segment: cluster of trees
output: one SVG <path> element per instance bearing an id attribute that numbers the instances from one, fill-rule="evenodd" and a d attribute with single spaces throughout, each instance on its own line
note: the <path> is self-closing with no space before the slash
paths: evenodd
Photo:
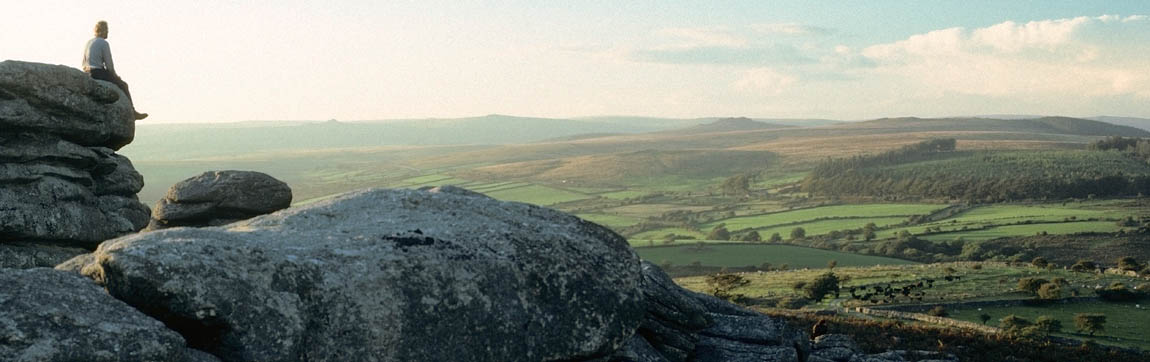
<path id="1" fill-rule="evenodd" d="M 810 301 L 818 302 L 829 296 L 838 296 L 840 280 L 833 272 L 828 272 L 815 277 L 810 281 L 797 282 L 792 287 L 806 300 L 800 301 L 794 300 L 783 302 L 787 305 L 803 305 Z M 720 273 L 706 276 L 705 282 L 711 295 L 733 302 L 742 302 L 748 300 L 744 294 L 738 293 L 734 291 L 751 283 L 748 279 L 737 273 Z"/>
<path id="2" fill-rule="evenodd" d="M 746 174 L 740 173 L 725 179 L 719 187 L 721 194 L 727 196 L 747 196 L 750 192 L 750 186 L 752 181 L 752 177 Z"/>
<path id="3" fill-rule="evenodd" d="M 833 272 L 827 272 L 816 277 L 810 281 L 800 281 L 792 284 L 792 288 L 797 292 L 810 301 L 819 302 L 828 296 L 832 295 L 837 296 L 840 290 L 839 286 L 840 280 Z"/>
<path id="4" fill-rule="evenodd" d="M 1150 140 L 1139 138 L 1130 138 L 1118 136 L 1113 136 L 1093 142 L 1089 145 L 1087 149 L 1101 151 L 1118 151 L 1137 158 L 1145 160 L 1150 160 Z"/>
<path id="5" fill-rule="evenodd" d="M 1125 196 L 1150 193 L 1150 176 L 1143 172 L 1123 172 L 1122 167 L 1106 166 L 1105 156 L 1090 152 L 1064 152 L 992 153 L 954 152 L 953 139 L 927 141 L 877 155 L 828 160 L 818 165 L 803 182 L 802 191 L 829 196 L 856 195 L 883 197 L 903 197 L 907 196 L 941 198 L 979 202 L 1050 198 L 1079 198 Z M 931 160 L 940 160 L 928 165 L 893 166 Z M 1139 141 L 1145 143 L 1150 153 L 1150 141 Z"/>
<path id="6" fill-rule="evenodd" d="M 725 223 L 720 223 L 713 228 L 705 237 L 709 240 L 728 240 L 753 242 L 779 243 L 783 242 L 783 238 L 781 234 L 776 232 L 765 238 L 756 230 L 748 230 L 735 233 L 727 229 Z M 801 227 L 796 227 L 791 230 L 790 235 L 790 240 L 795 241 L 804 239 L 806 236 L 806 231 Z"/>
<path id="7" fill-rule="evenodd" d="M 1051 198 L 1056 199 L 1127 196 L 1150 193 L 1150 176 L 1130 176 L 1118 174 L 1098 176 L 1067 174 L 1059 176 L 1020 174 L 1016 175 L 972 174 L 958 175 L 933 169 L 923 169 L 915 172 L 883 170 L 871 170 L 874 172 L 858 172 L 854 170 L 826 177 L 810 177 L 804 181 L 803 190 L 811 193 L 829 195 L 858 195 L 882 197 L 891 196 L 910 196 L 944 198 L 977 202 L 991 202 Z"/>
<path id="8" fill-rule="evenodd" d="M 829 159 L 816 166 L 809 177 L 822 178 L 838 175 L 849 171 L 880 166 L 886 166 L 921 161 L 931 159 L 937 153 L 954 151 L 956 146 L 956 139 L 950 138 L 948 139 L 932 139 L 875 155 L 861 155 L 840 159 Z"/>
<path id="9" fill-rule="evenodd" d="M 1062 325 L 1061 321 L 1050 316 L 1040 316 L 1033 322 L 1019 316 L 1011 314 L 1004 317 L 1000 320 L 1000 327 L 1009 335 L 1036 338 L 1044 338 L 1050 334 L 1057 333 L 1062 331 Z"/>
<path id="10" fill-rule="evenodd" d="M 1025 277 L 1020 279 L 1017 286 L 1018 290 L 1033 293 L 1039 300 L 1054 300 L 1062 298 L 1063 288 L 1069 285 L 1068 281 L 1063 278 L 1054 278 L 1050 281 L 1040 278 Z"/>
<path id="11" fill-rule="evenodd" d="M 1045 338 L 1051 334 L 1062 332 L 1063 327 L 1061 321 L 1050 316 L 1040 316 L 1033 322 L 1014 314 L 1003 317 L 1000 321 L 1000 327 L 1009 335 L 1028 338 L 1039 339 Z M 1098 313 L 1077 313 L 1074 317 L 1074 321 L 1077 331 L 1087 333 L 1091 336 L 1098 332 L 1105 331 L 1106 316 Z M 989 315 L 984 314 L 979 316 L 983 323 L 990 319 Z"/>

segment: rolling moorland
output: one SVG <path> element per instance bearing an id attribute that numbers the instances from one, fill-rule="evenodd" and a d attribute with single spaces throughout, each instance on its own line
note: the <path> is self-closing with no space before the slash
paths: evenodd
<path id="1" fill-rule="evenodd" d="M 1142 307 L 1137 300 L 1146 294 L 1145 266 L 1150 260 L 1150 198 L 1150 165 L 1136 138 L 1150 138 L 1150 120 L 1098 117 L 1115 123 L 1064 117 L 893 118 L 856 122 L 714 118 L 679 120 L 630 117 L 606 117 L 569 120 L 490 116 L 463 119 L 372 122 L 258 122 L 216 125 L 139 125 L 135 142 L 122 150 L 146 179 L 141 201 L 155 203 L 173 183 L 213 168 L 263 171 L 290 184 L 299 206 L 339 193 L 366 187 L 412 188 L 451 184 L 503 199 L 552 207 L 611 228 L 627 238 L 641 257 L 660 265 L 682 285 L 705 293 L 723 289 L 707 276 L 734 275 L 743 281 L 721 292 L 753 307 L 774 310 L 804 306 L 809 309 L 861 306 L 909 308 L 946 305 L 954 319 L 978 322 L 980 314 L 991 315 L 991 326 L 1010 313 L 1032 321 L 1044 314 L 1060 320 L 1064 328 L 1047 335 L 1150 350 Z M 921 299 L 897 298 L 875 303 L 852 298 L 847 289 L 895 285 L 960 276 L 961 282 L 939 283 Z M 838 298 L 810 298 L 794 285 L 831 271 L 843 278 Z M 1053 302 L 1018 304 L 1035 298 L 1035 292 L 1016 288 L 1023 277 L 1065 281 Z M 1088 312 L 1109 316 L 1105 329 L 1091 334 L 1074 330 L 1074 314 Z M 1097 295 L 1118 282 L 1135 297 L 1112 302 Z M 988 302 L 978 314 L 961 304 Z M 1118 264 L 1126 256 L 1138 266 Z M 1081 261 L 1095 264 L 1071 271 Z"/>

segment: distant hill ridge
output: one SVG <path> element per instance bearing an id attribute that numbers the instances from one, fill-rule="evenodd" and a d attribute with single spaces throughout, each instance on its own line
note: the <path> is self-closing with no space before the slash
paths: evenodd
<path id="1" fill-rule="evenodd" d="M 1129 117 L 1097 116 L 1099 117 L 1091 117 L 1090 119 L 1109 123 L 1117 125 L 1128 126 L 1150 131 L 1150 119 L 1131 117 Z"/>
<path id="2" fill-rule="evenodd" d="M 954 118 L 928 118 L 904 117 L 902 118 L 883 118 L 874 120 L 836 125 L 831 127 L 840 128 L 855 128 L 864 129 L 887 128 L 905 132 L 918 131 L 985 131 L 1047 133 L 1089 136 L 1111 136 L 1150 137 L 1150 131 L 1128 126 L 1117 125 L 1094 120 L 1066 117 L 1045 117 L 1029 119 Z"/>
<path id="3" fill-rule="evenodd" d="M 1150 131 L 1085 119 L 1062 117 L 1047 117 L 1032 119 L 943 118 L 887 118 L 858 122 L 821 123 L 817 120 L 781 120 L 815 127 L 797 127 L 743 117 L 732 118 L 694 119 L 690 127 L 673 120 L 626 118 L 569 119 L 520 117 L 494 114 L 485 116 L 453 119 L 418 119 L 360 122 L 251 122 L 220 124 L 193 124 L 139 125 L 134 143 L 122 151 L 135 160 L 186 159 L 281 151 L 416 145 L 511 145 L 544 141 L 554 143 L 583 141 L 598 138 L 618 137 L 620 142 L 635 142 L 622 136 L 629 134 L 644 136 L 644 143 L 658 142 L 693 143 L 695 148 L 736 147 L 769 139 L 766 132 L 773 137 L 814 137 L 917 132 L 992 132 L 1039 135 L 1150 137 Z M 707 133 L 744 131 L 721 140 L 722 145 Z M 665 148 L 647 144 L 644 148 Z M 636 147 L 623 147 L 620 151 Z"/>
<path id="4" fill-rule="evenodd" d="M 642 178 L 673 176 L 690 179 L 706 179 L 721 174 L 730 174 L 767 168 L 777 162 L 777 155 L 771 152 L 760 151 L 712 150 L 681 150 L 675 151 L 643 150 L 641 151 L 518 162 L 482 167 L 472 170 L 468 175 L 481 178 L 533 180 L 538 181 L 574 181 L 584 183 L 625 183 Z"/>
<path id="5" fill-rule="evenodd" d="M 722 118 L 709 123 L 702 124 L 682 129 L 667 131 L 665 132 L 686 133 L 705 133 L 770 129 L 791 128 L 795 126 L 782 125 L 758 121 L 743 117 L 733 117 L 731 118 Z"/>

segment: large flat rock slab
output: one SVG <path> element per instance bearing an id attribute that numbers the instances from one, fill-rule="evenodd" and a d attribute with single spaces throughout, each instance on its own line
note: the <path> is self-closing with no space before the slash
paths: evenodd
<path id="1" fill-rule="evenodd" d="M 557 211 L 521 203 L 503 202 L 458 188 L 448 187 L 426 190 L 369 190 L 354 192 L 303 208 L 291 209 L 222 227 L 168 229 L 123 237 L 102 244 L 84 271 L 103 283 L 114 296 L 167 323 L 189 339 L 189 345 L 229 361 L 369 360 L 382 361 L 531 361 L 588 360 L 609 356 L 631 338 L 644 314 L 639 260 L 623 238 L 600 226 Z"/>

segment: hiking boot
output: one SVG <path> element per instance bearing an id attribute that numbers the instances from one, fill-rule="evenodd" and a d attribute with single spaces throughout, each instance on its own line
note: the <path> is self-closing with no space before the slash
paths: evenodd
<path id="1" fill-rule="evenodd" d="M 142 120 L 148 117 L 149 115 L 146 113 L 144 113 L 134 112 L 134 116 L 135 120 Z"/>

